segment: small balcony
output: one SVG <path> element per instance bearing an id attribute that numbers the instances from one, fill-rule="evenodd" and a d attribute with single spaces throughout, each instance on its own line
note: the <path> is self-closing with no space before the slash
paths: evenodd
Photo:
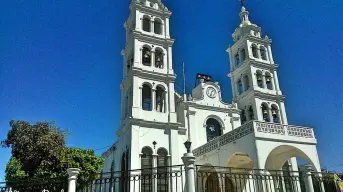
<path id="1" fill-rule="evenodd" d="M 255 140 L 270 140 L 281 141 L 287 143 L 294 143 L 315 144 L 317 143 L 314 134 L 313 128 L 303 127 L 299 126 L 278 124 L 265 122 L 255 121 L 250 121 L 235 129 L 221 136 L 216 138 L 205 144 L 193 150 L 194 156 L 198 157 L 235 141 L 253 133 Z"/>

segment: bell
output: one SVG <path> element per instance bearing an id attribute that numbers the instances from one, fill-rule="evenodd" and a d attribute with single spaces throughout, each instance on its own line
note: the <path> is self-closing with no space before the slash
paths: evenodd
<path id="1" fill-rule="evenodd" d="M 276 114 L 276 110 L 272 110 L 272 115 L 275 116 Z"/>
<path id="2" fill-rule="evenodd" d="M 271 81 L 270 77 L 266 77 L 266 82 L 270 82 Z"/>
<path id="3" fill-rule="evenodd" d="M 157 61 L 160 62 L 161 60 L 161 58 L 159 57 L 157 57 Z"/>
<path id="4" fill-rule="evenodd" d="M 262 77 L 260 76 L 258 76 L 257 79 L 258 81 L 262 81 Z"/>
<path id="5" fill-rule="evenodd" d="M 263 114 L 268 114 L 267 110 L 263 110 Z"/>

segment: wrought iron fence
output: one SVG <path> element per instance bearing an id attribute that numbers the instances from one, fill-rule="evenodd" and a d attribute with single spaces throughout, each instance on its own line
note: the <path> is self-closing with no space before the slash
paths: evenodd
<path id="1" fill-rule="evenodd" d="M 50 178 L 52 179 L 30 180 L 10 181 L 4 182 L 0 182 L 0 192 L 67 192 L 68 190 L 68 183 L 67 178 Z"/>
<path id="2" fill-rule="evenodd" d="M 77 187 L 77 192 L 127 192 L 131 191 L 144 192 L 171 192 L 169 191 L 178 192 L 184 192 L 184 179 L 185 173 L 184 166 L 180 165 L 178 166 L 159 167 L 148 169 L 143 169 L 123 171 L 115 172 L 101 173 L 98 175 L 98 179 L 91 181 L 82 183 L 78 182 Z"/>
<path id="3" fill-rule="evenodd" d="M 307 192 L 311 188 L 309 185 L 313 187 L 313 192 L 337 192 L 337 184 L 334 179 L 334 174 L 312 172 L 309 178 L 306 172 L 283 171 L 276 171 L 252 169 L 245 169 L 221 167 L 205 166 L 196 166 L 196 191 L 199 192 Z"/>

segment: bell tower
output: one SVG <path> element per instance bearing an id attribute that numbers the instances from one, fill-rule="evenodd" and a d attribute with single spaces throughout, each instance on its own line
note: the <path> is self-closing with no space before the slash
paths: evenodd
<path id="1" fill-rule="evenodd" d="M 174 94 L 174 83 L 176 76 L 173 71 L 172 58 L 172 47 L 174 40 L 170 38 L 169 31 L 169 19 L 172 13 L 158 0 L 133 0 L 130 6 L 131 13 L 124 25 L 126 32 L 126 46 L 122 53 L 124 62 L 123 67 L 123 71 L 124 77 L 121 85 L 122 95 L 122 124 L 128 118 L 149 120 L 153 121 L 170 122 L 175 121 Z"/>
<path id="2" fill-rule="evenodd" d="M 274 63 L 271 46 L 272 40 L 267 36 L 263 37 L 261 28 L 249 20 L 249 13 L 243 5 L 239 14 L 241 22 L 232 35 L 234 41 L 234 45 L 229 47 L 227 51 L 230 57 L 230 71 L 229 76 L 231 79 L 232 84 L 233 98 L 238 104 L 238 106 L 241 111 L 241 124 L 251 120 L 255 120 L 275 123 L 288 124 L 287 119 L 284 102 L 284 97 L 280 89 L 277 73 L 278 64 Z"/>
<path id="3" fill-rule="evenodd" d="M 122 150 L 128 160 L 128 169 L 139 169 L 149 167 L 156 166 L 156 159 L 147 162 L 143 158 L 156 157 L 159 149 L 167 151 L 167 155 L 171 156 L 170 163 L 179 163 L 179 159 L 175 147 L 171 147 L 172 145 L 177 147 L 177 144 L 172 144 L 173 140 L 177 143 L 177 130 L 180 125 L 177 122 L 175 110 L 175 98 L 174 84 L 176 77 L 173 70 L 172 53 L 172 47 L 174 40 L 170 38 L 169 27 L 169 20 L 172 13 L 167 8 L 160 0 L 132 0 L 130 7 L 130 14 L 124 25 L 126 32 L 126 45 L 124 50 L 122 50 L 123 62 L 123 79 L 120 87 L 122 96 L 121 117 L 120 129 L 117 131 L 118 139 L 117 149 Z"/>

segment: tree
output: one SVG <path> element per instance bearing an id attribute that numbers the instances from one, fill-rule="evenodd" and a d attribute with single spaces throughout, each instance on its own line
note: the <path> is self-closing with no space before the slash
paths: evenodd
<path id="1" fill-rule="evenodd" d="M 12 156 L 6 167 L 6 173 L 5 177 L 7 181 L 42 178 L 53 178 L 66 176 L 66 170 L 70 167 L 81 168 L 80 181 L 86 182 L 94 180 L 97 176 L 97 173 L 103 165 L 103 159 L 95 155 L 94 150 L 87 150 L 76 148 L 69 148 L 65 146 L 67 133 L 56 127 L 54 123 L 42 122 L 38 122 L 33 125 L 24 121 L 11 121 L 10 125 L 12 129 L 9 131 L 6 139 L 3 143 L 3 147 L 10 147 L 12 150 Z"/>

